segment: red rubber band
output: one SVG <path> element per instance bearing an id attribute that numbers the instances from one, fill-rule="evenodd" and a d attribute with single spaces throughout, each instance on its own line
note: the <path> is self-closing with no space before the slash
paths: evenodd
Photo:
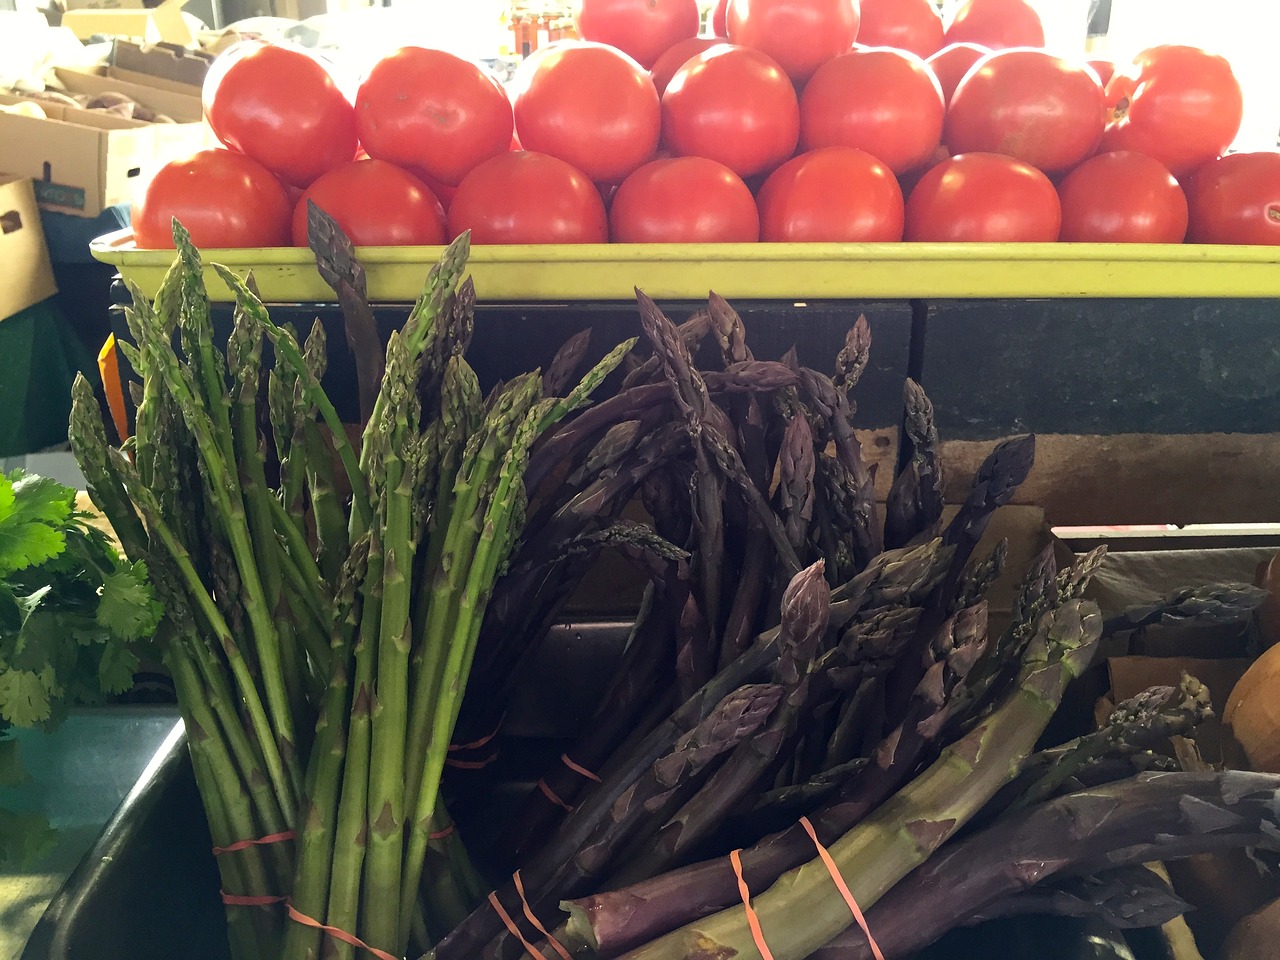
<path id="1" fill-rule="evenodd" d="M 291 919 L 304 925 L 318 929 L 351 946 L 366 951 L 379 960 L 401 960 L 391 954 L 369 945 L 353 935 L 338 928 L 326 925 L 301 913 L 290 903 L 287 908 L 288 915 Z"/>
<path id="2" fill-rule="evenodd" d="M 530 922 L 543 936 L 555 952 L 564 960 L 574 960 L 568 952 L 548 931 L 534 914 L 526 898 L 519 870 L 513 874 L 513 879 L 516 890 L 521 900 L 524 914 Z"/>
<path id="3" fill-rule="evenodd" d="M 290 830 L 268 835 L 261 838 L 241 840 L 224 847 L 214 846 L 211 850 L 215 856 L 244 849 L 257 845 L 266 845 L 295 839 L 296 833 Z"/>
<path id="4" fill-rule="evenodd" d="M 602 783 L 601 779 L 598 775 L 574 762 L 567 754 L 562 754 L 560 759 L 570 770 L 595 783 Z"/>
<path id="5" fill-rule="evenodd" d="M 865 935 L 876 960 L 886 960 L 872 935 L 864 915 L 829 852 L 820 842 L 815 830 L 807 817 L 800 817 L 800 822 L 812 840 L 824 864 L 828 870 L 838 890 L 848 906 L 854 919 Z"/>
<path id="6" fill-rule="evenodd" d="M 545 956 L 541 953 L 528 941 L 497 898 L 496 892 L 490 892 L 488 899 L 496 913 L 510 932 L 518 939 L 530 957 L 536 960 L 548 960 Z"/>
<path id="7" fill-rule="evenodd" d="M 736 849 L 730 852 L 729 858 L 738 882 L 739 891 L 744 907 L 749 928 L 756 946 L 763 960 L 775 960 L 765 940 L 758 915 L 751 905 L 751 895 L 743 873 L 740 856 L 740 850 Z"/>
<path id="8" fill-rule="evenodd" d="M 286 901 L 287 897 L 279 896 L 251 896 L 230 894 L 224 891 L 220 891 L 220 897 L 225 906 L 267 906 Z"/>
<path id="9" fill-rule="evenodd" d="M 489 756 L 481 760 L 475 761 L 456 760 L 451 758 L 445 760 L 445 765 L 460 769 L 473 770 L 482 769 L 488 766 L 497 760 L 498 756 L 497 751 Z"/>
<path id="10" fill-rule="evenodd" d="M 538 790 L 552 803 L 569 813 L 573 812 L 574 806 L 568 803 L 561 798 L 546 784 L 545 780 L 540 779 L 537 784 Z"/>
<path id="11" fill-rule="evenodd" d="M 429 834 L 429 840 L 435 841 L 447 838 L 455 832 L 455 825 L 451 824 L 441 831 L 435 832 Z"/>

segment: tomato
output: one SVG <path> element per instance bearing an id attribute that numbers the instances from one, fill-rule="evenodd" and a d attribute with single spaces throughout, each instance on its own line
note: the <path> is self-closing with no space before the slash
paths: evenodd
<path id="1" fill-rule="evenodd" d="M 1058 238 L 1061 220 L 1060 202 L 1052 182 L 1036 168 L 1007 156 L 990 153 L 971 153 L 949 158 L 931 169 L 919 180 L 906 202 L 904 239 L 911 241 L 954 242 L 1052 242 Z"/>
<path id="2" fill-rule="evenodd" d="M 612 45 L 630 56 L 647 69 L 652 67 L 660 55 L 678 41 L 696 36 L 701 26 L 697 0 L 579 0 L 573 19 L 578 35 L 583 39 Z"/>
<path id="3" fill-rule="evenodd" d="M 524 61 L 517 72 L 513 102 L 516 133 L 525 150 L 550 154 L 576 167 L 593 180 L 616 183 L 651 158 L 659 142 L 661 109 L 651 77 L 634 60 L 608 45 L 583 41 L 560 43 Z"/>
<path id="4" fill-rule="evenodd" d="M 677 70 L 692 57 L 712 47 L 724 43 L 721 39 L 713 37 L 694 37 L 679 41 L 660 56 L 650 71 L 657 93 L 661 96 Z"/>
<path id="5" fill-rule="evenodd" d="M 718 0 L 712 12 L 709 21 L 712 35 L 719 38 L 727 38 L 727 11 L 729 0 Z"/>
<path id="6" fill-rule="evenodd" d="M 474 167 L 458 187 L 448 214 L 448 236 L 455 236 L 470 228 L 474 244 L 602 243 L 608 240 L 607 217 L 601 195 L 588 176 L 568 163 L 549 155 L 526 150 L 497 155 Z"/>
<path id="7" fill-rule="evenodd" d="M 203 249 L 288 246 L 291 206 L 284 188 L 272 173 L 254 160 L 226 149 L 207 149 L 163 166 L 147 186 L 141 204 L 135 204 L 132 213 L 132 228 L 137 247 L 148 249 L 173 249 L 172 222 L 175 217 L 188 230 L 194 243 Z"/>
<path id="8" fill-rule="evenodd" d="M 308 201 L 313 201 L 336 221 L 356 246 L 403 245 L 437 245 L 446 242 L 444 214 L 439 200 L 422 181 L 394 165 L 377 158 L 353 162 L 322 175 L 304 193 L 295 206 L 292 218 L 292 239 L 295 246 L 307 246 Z"/>
<path id="9" fill-rule="evenodd" d="M 904 218 L 903 197 L 897 181 L 888 167 L 870 154 L 852 147 L 830 146 L 804 153 L 786 162 L 770 175 L 760 190 L 757 198 L 761 219 L 761 240 L 778 242 L 896 242 L 902 239 Z"/>
<path id="10" fill-rule="evenodd" d="M 730 0 L 727 12 L 727 31 L 730 42 L 762 51 L 774 60 L 795 80 L 804 81 L 826 60 L 849 51 L 859 31 L 859 9 L 857 0 Z"/>
<path id="11" fill-rule="evenodd" d="M 1050 174 L 1065 171 L 1094 153 L 1102 136 L 1104 123 L 1104 94 L 1093 71 L 1083 65 L 1074 65 L 1039 49 L 1011 49 L 993 52 L 975 65 L 959 83 L 948 106 L 943 140 L 953 153 L 987 152 L 1002 153 L 1024 161 Z"/>
<path id="12" fill-rule="evenodd" d="M 512 110 L 505 91 L 477 65 L 445 52 L 417 47 L 403 47 L 378 62 L 361 85 L 355 101 L 357 128 L 361 143 L 371 157 L 386 160 L 455 186 L 472 167 L 484 159 L 508 149 L 513 129 Z"/>
<path id="13" fill-rule="evenodd" d="M 681 157 L 653 161 L 635 171 L 618 187 L 610 208 L 610 234 L 613 241 L 633 243 L 675 243 L 754 242 L 759 239 L 759 221 L 755 200 L 744 182 L 727 167 L 715 161 L 699 157 Z"/>
<path id="14" fill-rule="evenodd" d="M 1190 212 L 1188 242 L 1199 243 L 1260 244 L 1280 245 L 1280 152 L 1257 152 L 1230 155 L 1210 161 L 1197 169 L 1189 179 L 1187 190 Z"/>
<path id="15" fill-rule="evenodd" d="M 1101 84 L 1105 87 L 1115 72 L 1115 63 L 1109 60 L 1088 60 L 1087 65 L 1092 68 L 1097 75 Z"/>
<path id="16" fill-rule="evenodd" d="M 1113 75 L 1106 88 L 1106 102 L 1111 112 L 1102 145 L 1104 151 L 1129 150 L 1145 153 L 1163 162 L 1177 178 L 1225 152 L 1238 132 L 1243 114 L 1243 100 L 1240 87 L 1226 59 L 1192 47 L 1169 45 L 1150 48 L 1137 56 L 1133 65 Z"/>
<path id="17" fill-rule="evenodd" d="M 957 43 L 946 46 L 930 57 L 926 61 L 937 78 L 945 100 L 948 104 L 961 80 L 976 63 L 992 51 L 988 48 L 973 43 Z"/>
<path id="18" fill-rule="evenodd" d="M 839 56 L 820 67 L 806 84 L 800 100 L 802 145 L 807 149 L 835 145 L 854 147 L 867 151 L 897 174 L 915 168 L 931 158 L 940 142 L 944 117 L 944 101 L 937 81 L 923 60 L 911 53 L 884 48 L 866 48 Z"/>
<path id="19" fill-rule="evenodd" d="M 1036 10 L 1023 0 L 965 0 L 956 11 L 945 31 L 944 37 L 945 43 L 972 42 L 994 49 L 1017 47 L 1043 47 L 1045 43 L 1043 25 Z"/>
<path id="20" fill-rule="evenodd" d="M 764 53 L 749 48 L 729 44 L 719 45 L 693 57 L 676 72 L 663 95 L 661 104 L 664 143 L 677 155 L 698 155 L 719 161 L 744 178 L 771 170 L 794 153 L 799 134 L 799 105 L 793 85 L 781 68 Z"/>
<path id="21" fill-rule="evenodd" d="M 1076 167 L 1058 186 L 1062 210 L 1062 224 L 1059 240 L 1075 242 L 1112 242 L 1181 243 L 1188 229 L 1188 204 L 1182 189 L 1166 168 L 1158 161 L 1141 154 L 1123 151 L 1097 155 Z"/>
<path id="22" fill-rule="evenodd" d="M 942 47 L 944 30 L 942 21 L 932 0 L 860 0 L 860 24 L 856 41 L 861 45 L 890 47 L 911 52 L 922 57 L 929 57 Z"/>
<path id="23" fill-rule="evenodd" d="M 322 64 L 302 50 L 273 45 L 243 44 L 223 54 L 208 75 L 202 93 L 205 117 L 220 142 L 254 159 L 292 185 L 306 187 L 322 173 L 353 160 L 358 147 L 354 107 Z"/>

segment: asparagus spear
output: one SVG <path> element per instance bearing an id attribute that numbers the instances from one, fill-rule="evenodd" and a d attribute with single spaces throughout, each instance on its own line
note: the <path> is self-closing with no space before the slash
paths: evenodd
<path id="1" fill-rule="evenodd" d="M 871 335 L 870 326 L 865 315 L 861 315 L 847 333 L 845 342 L 836 358 L 836 373 L 832 383 L 847 394 L 858 383 L 868 364 L 871 344 Z"/>
<path id="2" fill-rule="evenodd" d="M 1252 585 L 1240 583 L 1222 583 L 1179 588 L 1155 603 L 1135 605 L 1108 619 L 1104 628 L 1105 634 L 1140 629 L 1149 625 L 1164 625 L 1189 622 L 1233 623 L 1247 619 L 1266 596 L 1266 591 Z"/>
<path id="3" fill-rule="evenodd" d="M 933 528 L 941 519 L 943 482 L 938 447 L 938 434 L 933 416 L 933 407 L 921 387 L 908 377 L 904 385 L 904 427 L 905 449 L 899 456 L 905 456 L 905 463 L 890 491 L 886 507 L 885 542 L 887 546 L 898 546 L 909 542 L 918 535 Z"/>
<path id="4" fill-rule="evenodd" d="M 868 924 L 885 956 L 908 956 L 965 919 L 1004 898 L 1059 877 L 1236 848 L 1262 846 L 1275 850 L 1280 822 L 1280 776 L 1232 771 L 1221 773 L 1151 773 L 1064 796 L 997 821 L 984 830 L 943 848 L 865 912 Z M 815 960 L 869 960 L 871 953 L 863 936 L 849 931 L 813 955 Z"/>

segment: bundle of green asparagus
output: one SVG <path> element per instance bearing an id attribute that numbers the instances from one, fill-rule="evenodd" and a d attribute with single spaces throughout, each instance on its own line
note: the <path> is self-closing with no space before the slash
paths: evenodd
<path id="1" fill-rule="evenodd" d="M 462 354 L 470 337 L 474 298 L 469 280 L 459 283 L 469 247 L 465 234 L 446 250 L 403 328 L 392 333 L 367 423 L 355 447 L 320 384 L 327 353 L 319 324 L 304 343 L 271 321 L 248 280 L 215 266 L 237 297 L 234 326 L 224 352 L 216 345 L 199 254 L 176 224 L 177 258 L 153 303 L 135 289 L 128 319 L 134 343 L 121 346 L 142 382 L 134 384 L 136 434 L 121 450 L 109 447 L 92 390 L 78 381 L 70 435 L 94 499 L 113 524 L 130 559 L 147 561 L 166 612 L 158 635 L 176 683 L 196 772 L 218 855 L 235 958 L 301 958 L 371 949 L 397 958 L 447 931 L 483 894 L 442 804 L 438 787 L 488 597 L 522 530 L 527 504 L 522 476 L 535 440 L 589 397 L 632 345 L 619 346 L 561 397 L 536 372 L 511 380 L 485 398 Z M 268 343 L 277 362 L 268 370 L 262 359 Z"/>

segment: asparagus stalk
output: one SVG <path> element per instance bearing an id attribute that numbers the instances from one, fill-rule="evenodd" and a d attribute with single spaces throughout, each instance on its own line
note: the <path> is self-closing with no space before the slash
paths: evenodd
<path id="1" fill-rule="evenodd" d="M 908 956 L 991 904 L 1056 878 L 1242 847 L 1275 847 L 1280 807 L 1280 776 L 1232 771 L 1221 773 L 1151 773 L 1071 794 L 1000 819 L 984 830 L 943 848 L 865 912 L 869 927 L 886 956 Z M 871 952 L 862 934 L 849 931 L 812 955 L 814 960 L 870 960 Z"/>
<path id="2" fill-rule="evenodd" d="M 1248 619 L 1266 596 L 1266 591 L 1252 585 L 1240 583 L 1222 583 L 1179 588 L 1155 603 L 1132 606 L 1107 620 L 1104 630 L 1106 634 L 1139 629 L 1149 625 L 1165 625 L 1192 622 L 1233 623 Z"/>

